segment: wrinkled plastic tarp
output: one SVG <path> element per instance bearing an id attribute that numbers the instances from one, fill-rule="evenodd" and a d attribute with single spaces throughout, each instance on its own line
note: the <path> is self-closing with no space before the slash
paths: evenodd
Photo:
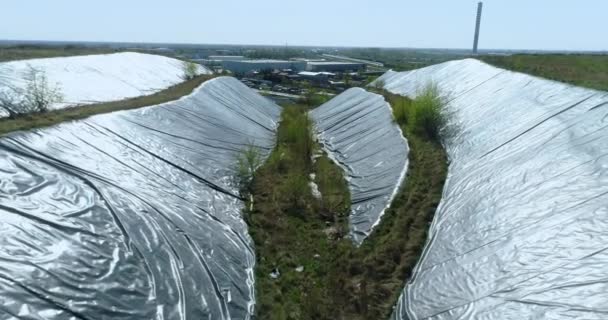
<path id="1" fill-rule="evenodd" d="M 231 179 L 234 161 L 238 153 L 253 142 L 266 157 L 274 145 L 279 107 L 232 78 L 218 78 L 205 83 L 191 95 L 174 102 L 138 110 L 112 113 L 34 131 L 17 133 L 0 138 L 0 319 L 247 319 L 252 310 L 254 298 L 253 283 L 254 249 L 240 212 L 243 204 Z"/>
<path id="2" fill-rule="evenodd" d="M 345 170 L 351 196 L 350 233 L 355 243 L 360 244 L 370 233 L 374 226 L 378 224 L 385 210 L 391 203 L 405 177 L 408 163 L 408 145 L 398 126 L 393 120 L 391 108 L 381 95 L 370 93 L 360 88 L 351 88 L 323 105 L 310 112 L 314 122 L 319 140 L 330 157 Z"/>
<path id="3" fill-rule="evenodd" d="M 608 93 L 581 88 L 492 67 L 476 60 L 468 59 L 445 63 L 409 72 L 400 73 L 390 72 L 381 77 L 389 91 L 414 97 L 418 89 L 430 81 L 435 82 L 450 101 L 446 111 L 450 116 L 451 136 L 446 137 L 445 143 L 451 161 L 442 201 L 434 219 L 423 255 L 396 308 L 395 319 L 608 319 Z"/>
<path id="4" fill-rule="evenodd" d="M 30 68 L 42 71 L 47 76 L 49 85 L 60 88 L 64 101 L 53 105 L 51 109 L 58 109 L 71 106 L 118 100 L 152 94 L 184 81 L 183 61 L 163 56 L 137 53 L 127 52 L 123 53 L 36 59 L 0 63 L 0 90 L 5 90 L 9 87 L 26 88 L 26 83 L 25 79 Z M 202 66 L 198 66 L 198 74 L 211 74 L 210 70 Z M 5 116 L 4 111 L 0 110 L 0 117 Z"/>

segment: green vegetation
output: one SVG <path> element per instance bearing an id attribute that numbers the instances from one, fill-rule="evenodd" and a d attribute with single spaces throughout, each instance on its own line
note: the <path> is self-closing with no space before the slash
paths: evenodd
<path id="1" fill-rule="evenodd" d="M 243 53 L 245 57 L 253 59 L 270 59 L 287 60 L 293 58 L 313 58 L 317 56 L 310 49 L 290 47 L 284 46 L 286 47 L 257 47 L 253 49 L 244 51 Z"/>
<path id="2" fill-rule="evenodd" d="M 190 80 L 194 78 L 198 75 L 198 71 L 199 67 L 196 63 L 189 61 L 182 61 L 182 68 L 183 74 L 182 78 L 185 80 Z"/>
<path id="3" fill-rule="evenodd" d="M 416 99 L 411 102 L 409 109 L 406 103 L 401 103 L 401 110 L 395 113 L 396 118 L 399 115 L 403 118 L 403 115 L 402 115 L 398 114 L 407 109 L 408 113 L 405 123 L 409 125 L 410 130 L 414 130 L 419 134 L 426 134 L 430 139 L 439 140 L 439 132 L 445 123 L 444 116 L 442 112 L 442 108 L 445 103 L 439 93 L 437 86 L 433 83 L 429 83 L 421 90 Z"/>
<path id="4" fill-rule="evenodd" d="M 350 49 L 341 49 L 340 54 L 353 58 L 361 59 L 379 62 L 383 63 L 385 68 L 397 71 L 406 71 L 444 62 L 447 61 L 465 58 L 469 56 L 468 52 L 461 50 L 439 49 L 431 49 L 427 50 L 421 49 L 393 48 L 352 48 Z"/>
<path id="5" fill-rule="evenodd" d="M 214 76 L 202 75 L 191 80 L 181 83 L 159 92 L 151 95 L 138 97 L 119 101 L 95 104 L 64 109 L 37 113 L 20 115 L 13 118 L 4 118 L 0 119 L 0 134 L 6 133 L 19 130 L 26 130 L 54 125 L 66 121 L 81 119 L 94 115 L 116 111 L 132 109 L 154 105 L 175 100 L 190 93 L 197 87 L 207 80 Z"/>
<path id="6" fill-rule="evenodd" d="M 407 121 L 394 117 L 406 136 L 410 149 L 408 170 L 404 186 L 399 192 L 377 228 L 355 253 L 355 259 L 337 259 L 345 262 L 342 270 L 349 273 L 350 279 L 340 295 L 344 297 L 341 305 L 352 303 L 358 306 L 353 310 L 357 315 L 352 319 L 387 319 L 400 294 L 404 284 L 410 276 L 412 270 L 419 258 L 426 240 L 428 229 L 441 198 L 444 183 L 447 173 L 447 157 L 438 139 L 431 139 L 415 127 L 408 125 Z M 386 94 L 386 98 L 392 105 L 394 114 L 397 106 L 414 104 L 409 98 Z M 343 253 L 348 257 L 351 253 Z"/>
<path id="7" fill-rule="evenodd" d="M 252 184 L 252 199 L 255 205 L 246 210 L 245 214 L 256 248 L 256 319 L 387 319 L 420 254 L 427 236 L 428 228 L 440 199 L 447 170 L 446 156 L 439 142 L 418 129 L 408 126 L 407 117 L 394 117 L 408 138 L 410 149 L 410 165 L 405 184 L 384 216 L 381 223 L 361 247 L 356 248 L 348 237 L 348 217 L 350 209 L 350 197 L 347 183 L 342 175 L 342 170 L 326 156 L 320 153 L 320 147 L 312 140 L 311 123 L 307 116 L 307 105 L 291 105 L 284 108 L 276 147 L 265 164 L 256 171 Z M 386 95 L 397 114 L 399 108 L 411 110 L 414 103 L 406 98 Z M 320 198 L 314 198 L 309 185 L 310 174 L 314 174 L 314 180 L 321 194 Z"/>
<path id="8" fill-rule="evenodd" d="M 435 83 L 429 83 L 422 88 L 417 94 L 417 98 L 413 100 L 397 95 L 390 94 L 388 91 L 384 90 L 384 84 L 377 81 L 373 89 L 380 94 L 384 95 L 391 105 L 393 109 L 393 115 L 396 122 L 405 125 L 411 133 L 419 136 L 423 136 L 430 140 L 439 141 L 440 137 L 440 131 L 446 123 L 445 114 L 441 111 L 445 103 L 445 98 L 440 95 L 438 88 Z"/>
<path id="9" fill-rule="evenodd" d="M 114 53 L 119 51 L 119 50 L 107 48 L 96 48 L 70 45 L 64 46 L 38 45 L 20 45 L 18 46 L 14 46 L 0 47 L 0 62 L 4 62 L 18 60 L 24 60 L 41 58 L 62 57 L 82 55 L 101 54 Z"/>
<path id="10" fill-rule="evenodd" d="M 4 110 L 9 114 L 9 118 L 14 118 L 27 113 L 37 113 L 46 112 L 53 103 L 63 102 L 63 95 L 58 84 L 50 84 L 45 71 L 30 66 L 28 69 L 24 78 L 26 85 L 25 89 L 16 88 L 10 87 L 0 93 L 0 110 Z"/>
<path id="11" fill-rule="evenodd" d="M 256 169 L 262 164 L 262 157 L 259 149 L 252 143 L 250 143 L 249 146 L 238 155 L 235 168 L 237 184 L 242 193 L 243 196 L 247 196 L 252 193 L 251 186 L 255 173 Z"/>
<path id="12" fill-rule="evenodd" d="M 311 123 L 306 113 L 308 109 L 301 105 L 285 106 L 277 137 L 277 146 L 266 163 L 256 172 L 253 183 L 253 195 L 255 206 L 246 214 L 252 237 L 255 241 L 257 254 L 256 282 L 257 296 L 257 313 L 260 319 L 322 319 L 331 313 L 332 305 L 326 300 L 331 291 L 332 253 L 346 232 L 346 218 L 348 214 L 350 200 L 345 180 L 341 177 L 341 170 L 323 156 L 313 163 L 310 157 L 319 150 L 311 135 Z M 313 197 L 309 184 L 311 172 L 317 175 L 316 181 L 322 194 L 321 200 Z M 277 279 L 270 278 L 270 274 L 277 269 L 280 273 Z"/>
<path id="13" fill-rule="evenodd" d="M 503 68 L 515 71 L 522 72 L 545 78 L 591 88 L 608 91 L 608 55 L 556 54 L 528 55 L 521 54 L 508 56 L 480 56 L 478 58 L 490 64 Z"/>
<path id="14" fill-rule="evenodd" d="M 329 95 L 316 88 L 309 85 L 305 85 L 306 92 L 300 101 L 300 103 L 309 107 L 313 107 L 321 105 L 330 100 L 333 97 Z"/>

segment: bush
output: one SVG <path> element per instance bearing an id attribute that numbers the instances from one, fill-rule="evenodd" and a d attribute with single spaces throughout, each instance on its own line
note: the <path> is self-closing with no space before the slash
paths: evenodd
<path id="1" fill-rule="evenodd" d="M 314 87 L 309 83 L 304 84 L 305 93 L 302 97 L 298 102 L 301 104 L 311 107 L 317 107 L 325 103 L 330 100 L 330 96 L 324 94 L 318 89 Z"/>
<path id="2" fill-rule="evenodd" d="M 15 87 L 8 87 L 0 92 L 0 108 L 6 111 L 9 115 L 9 117 L 13 118 L 19 115 L 35 112 L 46 112 L 54 104 L 63 101 L 63 95 L 58 84 L 53 85 L 49 84 L 48 79 L 44 70 L 38 69 L 28 65 L 28 69 L 25 74 L 24 78 L 26 85 L 24 89 Z"/>
<path id="3" fill-rule="evenodd" d="M 190 80 L 197 76 L 198 74 L 198 66 L 196 63 L 188 61 L 183 61 L 182 66 L 183 76 L 182 76 L 184 80 Z"/>
<path id="4" fill-rule="evenodd" d="M 295 172 L 290 174 L 286 177 L 283 186 L 285 187 L 281 190 L 282 194 L 282 198 L 288 199 L 288 209 L 294 214 L 298 214 L 305 208 L 307 204 L 310 200 L 311 191 L 309 185 L 309 177 L 301 172 Z"/>
<path id="5" fill-rule="evenodd" d="M 439 138 L 439 134 L 446 121 L 442 110 L 445 103 L 443 98 L 441 97 L 437 86 L 432 83 L 428 83 L 419 93 L 416 99 L 413 99 L 408 116 L 408 123 L 410 128 L 418 132 L 423 132 L 430 138 L 434 140 Z"/>
<path id="6" fill-rule="evenodd" d="M 409 98 L 401 96 L 396 95 L 390 96 L 389 101 L 392 107 L 394 119 L 398 124 L 402 125 L 406 125 L 408 121 L 412 101 Z"/>
<path id="7" fill-rule="evenodd" d="M 386 82 L 382 79 L 376 79 L 374 83 L 373 82 L 373 87 L 378 90 L 380 91 L 384 91 L 385 89 Z"/>
<path id="8" fill-rule="evenodd" d="M 300 106 L 289 106 L 284 109 L 282 122 L 286 124 L 279 130 L 278 135 L 279 142 L 282 143 L 288 144 L 295 154 L 302 155 L 306 158 L 298 159 L 293 159 L 295 165 L 300 165 L 305 168 L 310 167 L 310 158 L 312 154 L 314 145 L 314 140 L 312 136 L 312 123 L 308 117 L 307 113 L 297 109 L 302 107 Z"/>
<path id="9" fill-rule="evenodd" d="M 262 164 L 262 158 L 260 150 L 254 144 L 250 144 L 247 148 L 241 151 L 237 156 L 234 169 L 236 176 L 236 182 L 242 194 L 251 194 L 251 184 L 253 180 L 255 174 L 255 170 Z"/>

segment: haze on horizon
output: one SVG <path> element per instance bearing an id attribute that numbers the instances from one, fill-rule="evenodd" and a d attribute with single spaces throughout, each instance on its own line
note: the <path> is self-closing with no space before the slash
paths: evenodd
<path id="1" fill-rule="evenodd" d="M 112 42 L 133 42 L 282 45 L 437 48 L 470 48 L 472 44 L 477 0 L 437 0 L 423 1 L 401 0 L 346 0 L 324 1 L 317 0 L 299 1 L 260 0 L 256 1 L 226 0 L 207 3 L 195 0 L 162 1 L 158 0 L 108 0 L 100 1 L 58 0 L 50 1 L 20 0 L 3 2 L 0 24 L 0 40 L 87 41 Z M 485 0 L 480 39 L 480 49 L 506 49 L 599 51 L 608 50 L 608 39 L 604 22 L 608 7 L 608 1 L 602 0 L 575 1 L 559 0 Z"/>

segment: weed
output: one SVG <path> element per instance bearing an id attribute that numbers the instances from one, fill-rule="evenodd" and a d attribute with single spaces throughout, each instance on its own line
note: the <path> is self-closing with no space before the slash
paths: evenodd
<path id="1" fill-rule="evenodd" d="M 256 170 L 262 163 L 262 156 L 260 150 L 254 143 L 250 143 L 247 147 L 238 154 L 236 158 L 234 171 L 237 184 L 242 193 L 242 196 L 248 196 L 251 192 L 251 186 Z"/>
<path id="2" fill-rule="evenodd" d="M 9 86 L 0 92 L 0 110 L 3 110 L 9 114 L 9 118 L 14 118 L 24 114 L 46 112 L 53 104 L 62 102 L 63 96 L 61 89 L 58 84 L 50 84 L 46 72 L 42 69 L 37 69 L 28 64 L 28 68 L 23 79 L 27 86 L 23 89 Z"/>
<path id="3" fill-rule="evenodd" d="M 409 114 L 407 115 L 409 122 L 407 122 L 411 129 L 426 134 L 426 136 L 434 140 L 438 140 L 440 131 L 446 122 L 444 117 L 443 108 L 445 103 L 440 94 L 437 86 L 433 83 L 429 83 L 418 93 L 417 97 L 413 100 L 409 109 Z M 398 108 L 394 110 L 400 110 Z"/>

